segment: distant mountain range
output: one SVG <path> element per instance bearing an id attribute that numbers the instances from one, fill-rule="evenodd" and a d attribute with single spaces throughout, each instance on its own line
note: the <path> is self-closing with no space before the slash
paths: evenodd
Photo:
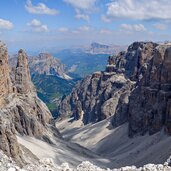
<path id="1" fill-rule="evenodd" d="M 96 71 L 99 71 L 104 70 L 104 66 L 106 65 L 106 61 L 109 55 L 111 55 L 116 54 L 121 51 L 126 50 L 127 46 L 113 45 L 106 45 L 94 42 L 90 45 L 80 46 L 81 47 L 76 47 L 69 49 L 65 49 L 53 54 L 55 56 L 60 59 L 61 62 L 65 64 L 68 72 L 71 75 L 79 77 L 84 77 Z"/>

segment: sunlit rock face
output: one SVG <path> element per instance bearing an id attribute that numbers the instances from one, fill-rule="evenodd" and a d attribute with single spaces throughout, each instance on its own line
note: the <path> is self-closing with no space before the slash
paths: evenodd
<path id="1" fill-rule="evenodd" d="M 15 85 L 18 93 L 28 93 L 33 91 L 34 90 L 33 85 L 31 81 L 30 73 L 28 65 L 27 57 L 26 53 L 22 50 L 19 50 L 18 55 L 17 65 L 15 71 Z"/>
<path id="2" fill-rule="evenodd" d="M 28 135 L 37 137 L 41 138 L 44 134 L 47 129 L 47 124 L 49 124 L 52 117 L 51 114 L 45 104 L 38 98 L 33 85 L 30 78 L 30 74 L 28 66 L 27 55 L 23 50 L 18 51 L 18 56 L 17 65 L 15 69 L 11 71 L 14 76 L 11 81 L 9 72 L 8 59 L 8 54 L 6 46 L 1 42 L 0 43 L 0 102 L 0 149 L 4 151 L 6 155 L 13 157 L 18 163 L 22 164 L 23 162 L 22 154 L 16 137 L 16 133 L 23 135 Z"/>
<path id="3" fill-rule="evenodd" d="M 5 96 L 9 94 L 11 91 L 12 85 L 11 87 L 11 82 L 9 74 L 8 58 L 8 53 L 7 48 L 4 43 L 0 41 L 0 99 Z"/>

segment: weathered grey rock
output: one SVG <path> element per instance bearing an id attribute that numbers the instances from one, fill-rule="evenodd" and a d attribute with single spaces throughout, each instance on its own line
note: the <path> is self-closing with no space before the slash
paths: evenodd
<path id="1" fill-rule="evenodd" d="M 109 62 L 109 66 L 107 66 L 107 70 L 108 68 L 109 70 L 110 66 L 114 66 L 113 71 L 118 72 L 124 73 L 126 77 L 127 77 L 133 81 L 139 81 L 143 76 L 147 68 L 149 62 L 153 55 L 155 47 L 157 47 L 158 44 L 151 42 L 133 42 L 135 43 L 131 44 L 125 52 L 120 52 L 118 55 L 110 57 Z"/>
<path id="2" fill-rule="evenodd" d="M 27 56 L 25 52 L 21 49 L 20 51 L 19 49 L 18 56 L 17 65 L 15 71 L 15 86 L 17 90 L 18 93 L 32 93 L 30 92 L 34 91 L 33 85 L 31 81 L 29 68 L 28 65 Z"/>
<path id="3" fill-rule="evenodd" d="M 9 95 L 7 94 L 11 92 L 12 85 L 11 87 L 11 82 L 9 74 L 8 58 L 8 53 L 6 45 L 2 42 L 0 40 L 0 100 L 1 98 L 0 103 L 1 105 L 1 99 L 2 101 L 1 97 L 3 97 L 7 95 Z"/>
<path id="4" fill-rule="evenodd" d="M 153 134 L 159 131 L 164 127 L 167 133 L 171 134 L 171 47 L 166 45 L 160 45 L 155 49 L 154 54 L 151 59 L 148 66 L 147 70 L 144 75 L 141 81 L 137 86 L 132 93 L 130 97 L 129 108 L 129 136 L 133 136 L 136 134 L 140 134 L 142 135 L 148 132 L 151 134 Z"/>
<path id="5" fill-rule="evenodd" d="M 117 74 L 113 72 L 97 72 L 87 77 L 77 84 L 76 88 L 72 91 L 71 95 L 65 98 L 62 102 L 60 106 L 59 111 L 60 114 L 63 118 L 66 114 L 72 116 L 76 119 L 83 119 L 84 124 L 87 124 L 91 122 L 97 122 L 107 118 L 115 114 L 118 104 L 120 101 L 124 103 L 123 101 L 125 100 L 126 96 L 130 96 L 128 92 L 131 90 L 133 84 L 130 80 L 126 79 L 123 74 Z M 127 117 L 126 118 L 123 114 L 124 119 L 125 120 L 120 122 L 125 122 Z M 126 100 L 125 103 L 127 103 Z M 119 118 L 118 121 L 119 123 Z"/>
<path id="6" fill-rule="evenodd" d="M 4 117 L 0 111 L 0 149 L 3 150 L 6 155 L 11 156 L 20 164 L 23 159 L 22 160 L 22 156 L 15 134 L 16 136 L 16 133 L 13 123 L 10 122 L 10 120 L 4 118 Z"/>
<path id="7" fill-rule="evenodd" d="M 65 78 L 65 68 L 64 64 L 63 64 L 56 58 L 55 58 L 51 55 L 47 53 L 40 53 L 38 57 L 31 57 L 29 60 L 29 64 L 31 72 L 31 73 L 38 74 L 42 74 L 58 76 L 62 78 Z"/>

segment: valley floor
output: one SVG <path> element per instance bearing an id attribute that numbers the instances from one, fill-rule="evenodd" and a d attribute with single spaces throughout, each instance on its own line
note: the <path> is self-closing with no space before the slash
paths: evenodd
<path id="1" fill-rule="evenodd" d="M 134 165 L 138 167 L 142 166 L 149 163 L 159 164 L 163 164 L 169 157 L 171 153 L 171 137 L 166 135 L 162 131 L 152 136 L 147 135 L 143 136 L 138 136 L 134 138 L 129 138 L 127 131 L 128 124 L 126 123 L 119 127 L 112 129 L 110 123 L 110 119 L 102 121 L 93 125 L 91 124 L 84 126 L 81 121 L 71 122 L 67 119 L 62 121 L 57 122 L 56 126 L 62 134 L 63 139 L 60 138 L 50 137 L 52 142 L 53 143 L 49 144 L 44 141 L 37 139 L 33 137 L 24 136 L 17 136 L 19 143 L 23 146 L 30 150 L 37 158 L 41 160 L 45 158 L 52 158 L 55 164 L 59 166 L 63 163 L 67 162 L 71 167 L 75 167 L 84 161 L 89 161 L 94 164 L 100 167 L 105 168 L 118 168 L 126 166 L 130 166 Z"/>
<path id="2" fill-rule="evenodd" d="M 95 124 L 90 124 L 85 126 L 79 127 L 82 125 L 81 121 L 78 121 L 71 123 L 66 120 L 57 123 L 57 127 L 60 131 L 65 139 L 68 141 L 80 144 L 80 145 L 105 158 L 111 161 L 107 167 L 113 168 L 126 166 L 131 165 L 141 166 L 145 164 L 150 163 L 161 164 L 165 162 L 169 157 L 171 153 L 171 137 L 163 133 L 163 131 L 160 132 L 151 136 L 147 134 L 143 136 L 138 136 L 134 138 L 128 138 L 128 123 L 124 124 L 119 127 L 112 129 L 110 122 L 110 118 Z M 64 126 L 67 124 L 67 127 Z"/>
<path id="3" fill-rule="evenodd" d="M 58 138 L 57 139 L 53 139 L 53 144 L 50 144 L 39 139 L 37 139 L 33 137 L 25 136 L 26 137 L 17 136 L 18 142 L 23 146 L 30 150 L 37 158 L 41 160 L 45 158 L 51 158 L 55 164 L 59 166 L 63 163 L 65 163 L 67 162 L 70 166 L 75 167 L 84 161 L 90 161 L 94 164 L 103 168 L 107 168 L 110 162 L 110 160 L 104 158 L 97 155 L 89 150 L 83 147 L 78 144 L 69 142 Z"/>

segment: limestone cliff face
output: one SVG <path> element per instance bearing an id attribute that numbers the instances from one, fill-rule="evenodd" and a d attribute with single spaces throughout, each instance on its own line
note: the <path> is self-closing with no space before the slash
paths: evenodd
<path id="1" fill-rule="evenodd" d="M 108 70 L 106 71 L 113 71 L 117 72 L 122 73 L 131 80 L 134 81 L 139 81 L 143 76 L 147 68 L 148 64 L 152 57 L 154 52 L 155 46 L 156 48 L 158 44 L 151 42 L 135 42 L 129 46 L 127 50 L 128 51 L 121 52 L 117 55 L 115 56 L 111 56 L 109 59 L 109 64 L 106 69 Z"/>
<path id="2" fill-rule="evenodd" d="M 8 59 L 8 52 L 6 47 L 4 43 L 0 41 L 0 98 L 6 95 L 8 95 L 8 93 L 10 93 L 12 87 L 11 86 L 11 82 L 9 74 Z"/>
<path id="3" fill-rule="evenodd" d="M 110 73 L 106 72 L 97 72 L 86 78 L 76 86 L 76 87 L 73 91 L 70 96 L 66 97 L 62 102 L 60 108 L 61 115 L 65 114 L 73 116 L 76 120 L 82 118 L 85 125 L 91 122 L 97 122 L 102 120 L 111 116 L 115 113 L 117 105 L 118 105 L 119 101 L 127 101 L 127 96 L 129 95 L 129 91 L 132 87 L 132 85 L 131 81 L 127 80 L 124 76 L 123 74 Z"/>
<path id="4" fill-rule="evenodd" d="M 142 135 L 149 131 L 150 135 L 159 131 L 164 127 L 167 133 L 171 134 L 171 47 L 166 45 L 159 45 L 155 50 L 151 60 L 150 61 L 146 72 L 140 83 L 137 86 L 132 93 L 130 97 L 129 108 L 129 132 L 130 136 L 134 136 L 136 134 L 140 134 Z"/>
<path id="5" fill-rule="evenodd" d="M 29 135 L 38 137 L 42 137 L 45 133 L 47 129 L 47 125 L 51 119 L 51 114 L 46 106 L 37 96 L 34 90 L 33 84 L 31 82 L 26 53 L 22 49 L 18 53 L 18 60 L 16 68 L 12 70 L 14 77 L 12 80 L 12 84 L 9 74 L 8 55 L 6 47 L 1 45 L 0 52 L 0 63 L 1 61 L 0 69 L 0 81 L 1 83 L 0 88 L 4 91 L 1 91 L 0 102 L 1 100 L 0 107 L 0 147 L 8 156 L 12 156 L 18 162 L 22 163 L 21 151 L 16 138 L 16 132 L 22 135 Z"/>

